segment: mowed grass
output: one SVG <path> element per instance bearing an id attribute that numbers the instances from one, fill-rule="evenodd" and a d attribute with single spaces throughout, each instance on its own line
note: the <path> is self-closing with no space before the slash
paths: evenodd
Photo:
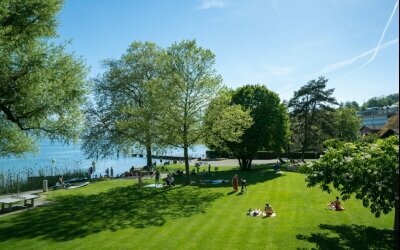
<path id="1" fill-rule="evenodd" d="M 51 191 L 46 195 L 55 202 L 50 205 L 28 210 L 24 212 L 0 218 L 0 249 L 350 249 L 394 249 L 392 230 L 394 213 L 376 218 L 358 200 L 352 199 L 344 202 L 345 211 L 337 212 L 326 210 L 326 204 L 338 194 L 327 194 L 316 188 L 307 188 L 302 174 L 289 172 L 278 174 L 269 166 L 260 166 L 251 171 L 242 172 L 234 168 L 223 168 L 209 176 L 193 176 L 194 180 L 226 179 L 229 183 L 183 186 L 184 177 L 176 177 L 177 185 L 172 189 L 137 188 L 137 180 L 129 179 L 120 179 L 95 182 L 85 187 L 73 190 L 63 190 Z M 245 214 L 249 208 L 262 208 L 268 200 L 278 215 L 273 218 L 251 217 Z M 244 193 L 233 193 L 230 180 L 235 173 L 248 181 L 248 191 Z"/>

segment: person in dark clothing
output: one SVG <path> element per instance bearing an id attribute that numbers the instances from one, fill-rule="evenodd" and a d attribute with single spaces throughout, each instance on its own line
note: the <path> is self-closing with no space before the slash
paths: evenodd
<path id="1" fill-rule="evenodd" d="M 241 192 L 244 192 L 245 189 L 247 192 L 247 181 L 245 179 L 241 179 Z"/>

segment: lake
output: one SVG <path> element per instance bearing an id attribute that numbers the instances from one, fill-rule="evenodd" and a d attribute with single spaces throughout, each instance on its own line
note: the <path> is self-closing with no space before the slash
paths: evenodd
<path id="1" fill-rule="evenodd" d="M 39 152 L 36 154 L 27 154 L 23 157 L 14 157 L 4 158 L 0 157 L 0 173 L 6 174 L 20 174 L 20 176 L 26 175 L 29 171 L 29 175 L 38 175 L 39 169 L 43 169 L 46 171 L 46 175 L 56 175 L 62 173 L 62 169 L 82 169 L 86 170 L 91 166 L 93 161 L 95 162 L 96 170 L 94 174 L 100 175 L 100 174 L 104 175 L 106 168 L 114 167 L 114 176 L 123 173 L 133 166 L 136 168 L 142 167 L 146 165 L 146 154 L 141 157 L 122 157 L 111 157 L 104 159 L 87 159 L 83 152 L 80 149 L 81 143 L 65 145 L 61 143 L 44 140 L 39 143 Z M 207 149 L 204 145 L 197 145 L 189 149 L 189 157 L 204 157 Z M 155 151 L 152 155 L 165 155 L 183 157 L 183 149 L 175 148 L 170 148 L 159 152 Z M 154 159 L 153 162 L 161 163 L 159 159 Z"/>

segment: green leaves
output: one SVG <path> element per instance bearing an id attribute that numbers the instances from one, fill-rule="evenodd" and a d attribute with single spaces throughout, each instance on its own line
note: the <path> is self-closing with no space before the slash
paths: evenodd
<path id="1" fill-rule="evenodd" d="M 232 153 L 239 161 L 241 168 L 246 169 L 251 168 L 251 162 L 258 150 L 271 150 L 278 154 L 282 152 L 288 140 L 289 132 L 289 121 L 286 107 L 281 103 L 277 94 L 260 85 L 247 85 L 236 90 L 223 94 L 211 104 L 207 112 L 206 123 L 208 130 L 207 146 L 213 149 Z"/>
<path id="2" fill-rule="evenodd" d="M 14 140 L 20 141 L 21 146 L 16 147 L 0 146 L 4 155 L 21 154 L 25 152 L 34 150 L 34 140 L 29 137 L 47 137 L 53 140 L 69 141 L 77 139 L 82 128 L 82 118 L 81 107 L 84 103 L 87 92 L 87 84 L 86 80 L 87 70 L 82 60 L 66 52 L 64 46 L 47 43 L 46 39 L 56 35 L 55 17 L 61 6 L 61 1 L 55 1 L 33 0 L 34 1 L 1 1 L 0 6 L 0 121 L 8 131 L 1 134 L 0 140 L 5 140 L 11 144 L 15 144 Z"/>
<path id="3" fill-rule="evenodd" d="M 303 156 L 304 158 L 304 152 L 312 145 L 316 150 L 323 141 L 331 136 L 331 131 L 333 131 L 332 124 L 332 116 L 331 114 L 334 110 L 332 106 L 338 104 L 332 95 L 335 89 L 325 89 L 328 79 L 321 77 L 317 80 L 312 80 L 300 88 L 300 90 L 294 92 L 294 96 L 290 100 L 288 104 L 293 126 L 293 135 L 294 143 L 300 145 Z"/>
<path id="4" fill-rule="evenodd" d="M 94 92 L 95 98 L 95 104 L 87 108 L 87 119 L 86 128 L 82 136 L 84 141 L 83 148 L 87 155 L 92 156 L 100 155 L 104 156 L 112 154 L 120 150 L 129 150 L 132 146 L 137 146 L 151 150 L 152 146 L 161 142 L 162 133 L 160 133 L 159 125 L 160 113 L 163 109 L 162 93 L 163 87 L 163 59 L 166 53 L 155 44 L 148 42 L 133 42 L 129 47 L 124 55 L 118 60 L 108 60 L 104 61 L 105 73 L 100 77 L 95 80 Z M 148 155 L 148 165 L 152 165 L 151 152 Z"/>
<path id="5" fill-rule="evenodd" d="M 326 152 L 319 160 L 309 163 L 301 169 L 307 176 L 306 180 L 310 187 L 319 185 L 325 191 L 330 191 L 330 184 L 341 192 L 343 200 L 349 199 L 353 193 L 357 199 L 362 200 L 364 206 L 369 207 L 372 213 L 379 217 L 381 213 L 387 214 L 396 206 L 398 206 L 399 195 L 398 191 L 399 185 L 399 164 L 398 160 L 399 146 L 399 136 L 393 136 L 386 139 L 380 139 L 373 143 L 346 143 L 335 140 L 327 141 L 325 144 L 328 148 Z"/>
<path id="6" fill-rule="evenodd" d="M 205 118 L 205 124 L 206 132 L 205 141 L 208 147 L 221 152 L 225 152 L 229 151 L 229 145 L 233 143 L 240 143 L 245 130 L 249 128 L 254 123 L 249 110 L 244 110 L 241 105 L 231 105 L 231 92 L 223 92 L 211 102 L 207 110 Z"/>

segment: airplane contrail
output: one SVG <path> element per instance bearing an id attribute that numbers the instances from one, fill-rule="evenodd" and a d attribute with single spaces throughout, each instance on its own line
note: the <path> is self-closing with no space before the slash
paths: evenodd
<path id="1" fill-rule="evenodd" d="M 359 67 L 352 71 L 338 78 L 331 82 L 336 82 L 342 79 L 355 72 L 360 70 L 370 63 L 374 60 L 376 55 L 379 50 L 394 42 L 398 42 L 398 38 L 389 42 L 385 43 L 382 47 L 381 45 L 386 32 L 390 24 L 397 9 L 399 2 L 399 0 L 397 0 L 397 1 L 389 18 L 385 26 L 380 39 L 377 46 L 376 47 L 373 54 L 370 59 Z"/>
<path id="2" fill-rule="evenodd" d="M 374 60 L 376 55 L 379 50 L 384 37 L 387 30 L 390 24 L 397 9 L 399 2 L 399 0 L 398 0 L 395 5 L 391 14 L 391 15 L 388 20 L 383 31 L 380 39 L 377 46 L 376 47 L 374 53 L 369 60 L 357 69 L 358 70 L 364 67 L 370 63 Z"/>

